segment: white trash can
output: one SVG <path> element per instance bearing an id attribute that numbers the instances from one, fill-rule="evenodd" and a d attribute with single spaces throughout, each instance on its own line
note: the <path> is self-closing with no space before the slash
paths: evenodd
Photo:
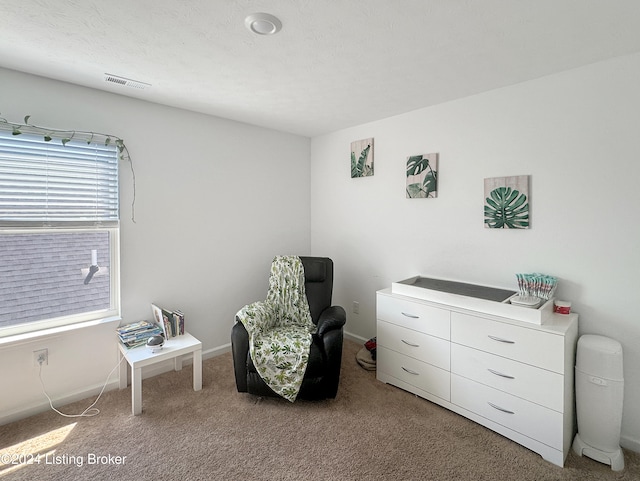
<path id="1" fill-rule="evenodd" d="M 623 354 L 621 344 L 613 339 L 597 335 L 582 335 L 578 341 L 576 358 L 575 375 L 576 402 L 578 430 L 572 446 L 575 453 L 581 456 L 584 455 L 602 463 L 611 465 L 612 470 L 617 471 L 624 469 L 624 456 L 619 445 L 622 419 L 624 382 L 623 377 Z"/>

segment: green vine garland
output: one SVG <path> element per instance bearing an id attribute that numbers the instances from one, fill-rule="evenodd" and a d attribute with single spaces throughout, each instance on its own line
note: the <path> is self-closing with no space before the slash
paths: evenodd
<path id="1" fill-rule="evenodd" d="M 0 116 L 0 128 L 4 128 L 11 131 L 13 135 L 20 135 L 24 133 L 42 135 L 44 142 L 50 142 L 58 138 L 64 147 L 70 140 L 76 140 L 85 141 L 89 144 L 94 143 L 102 143 L 106 146 L 113 144 L 117 147 L 120 160 L 127 161 L 130 166 L 133 182 L 133 198 L 131 206 L 132 212 L 131 219 L 135 224 L 135 213 L 136 187 L 135 173 L 131 157 L 128 149 L 123 139 L 113 135 L 90 131 L 68 130 L 55 129 L 43 127 L 30 123 L 31 115 L 26 115 L 22 124 L 11 122 Z"/>

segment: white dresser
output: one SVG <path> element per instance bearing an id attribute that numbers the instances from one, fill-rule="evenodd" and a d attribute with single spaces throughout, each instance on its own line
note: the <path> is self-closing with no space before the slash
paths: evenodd
<path id="1" fill-rule="evenodd" d="M 389 289 L 377 291 L 377 378 L 427 399 L 483 425 L 538 453 L 545 459 L 559 466 L 563 465 L 574 435 L 574 366 L 578 327 L 578 314 L 550 314 L 542 325 L 519 321 L 458 307 L 395 294 Z"/>

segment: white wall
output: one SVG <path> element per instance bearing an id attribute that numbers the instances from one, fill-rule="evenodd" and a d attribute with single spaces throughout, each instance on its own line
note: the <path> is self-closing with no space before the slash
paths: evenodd
<path id="1" fill-rule="evenodd" d="M 543 272 L 560 277 L 557 298 L 573 301 L 573 309 L 580 314 L 580 332 L 606 335 L 623 343 L 625 368 L 625 398 L 622 434 L 624 445 L 640 452 L 640 317 L 636 304 L 640 290 L 640 234 L 638 189 L 640 178 L 640 137 L 638 133 L 640 105 L 640 55 L 624 57 L 328 134 L 311 140 L 311 253 L 332 256 L 336 265 L 335 301 L 348 308 L 348 332 L 365 339 L 375 336 L 375 291 L 417 274 L 516 289 L 515 272 Z M 483 227 L 483 178 L 530 174 L 531 230 L 492 230 Z M 437 199 L 405 199 L 405 169 L 407 156 L 439 152 L 439 183 Z M 369 137 L 374 137 L 375 172 L 373 177 L 350 179 L 350 142 Z M 360 315 L 352 313 L 352 301 L 360 302 Z"/>
<path id="2" fill-rule="evenodd" d="M 121 164 L 121 275 L 123 323 L 149 318 L 152 301 L 168 308 L 181 308 L 187 316 L 187 329 L 202 341 L 205 355 L 228 347 L 235 312 L 246 303 L 265 297 L 270 263 L 275 254 L 308 254 L 310 250 L 309 139 L 236 122 L 167 107 L 6 70 L 0 69 L 0 116 L 16 122 L 31 114 L 31 122 L 37 125 L 111 133 L 124 138 L 132 156 L 136 177 L 135 223 L 131 221 L 132 177 L 128 164 Z M 0 391 L 0 424 L 46 408 L 32 360 L 32 349 L 49 347 L 51 361 L 42 374 L 53 398 L 68 401 L 98 390 L 117 361 L 114 324 L 40 341 L 0 347 L 0 365 L 11 370 Z"/>

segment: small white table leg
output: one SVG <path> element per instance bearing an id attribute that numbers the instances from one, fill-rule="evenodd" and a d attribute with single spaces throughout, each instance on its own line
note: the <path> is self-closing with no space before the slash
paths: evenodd
<path id="1" fill-rule="evenodd" d="M 176 356 L 174 359 L 174 370 L 177 371 L 181 371 L 182 369 L 182 356 Z"/>
<path id="2" fill-rule="evenodd" d="M 193 381 L 194 391 L 198 391 L 202 389 L 202 353 L 201 349 L 198 349 L 193 352 Z"/>
<path id="3" fill-rule="evenodd" d="M 123 359 L 124 355 L 118 350 L 118 357 L 120 361 L 119 370 L 119 389 L 125 389 L 128 383 L 127 376 L 127 371 L 128 363 L 126 359 Z"/>
<path id="4" fill-rule="evenodd" d="M 132 411 L 133 415 L 138 415 L 142 413 L 142 368 L 137 368 L 132 370 L 132 379 L 131 384 L 132 388 Z"/>

